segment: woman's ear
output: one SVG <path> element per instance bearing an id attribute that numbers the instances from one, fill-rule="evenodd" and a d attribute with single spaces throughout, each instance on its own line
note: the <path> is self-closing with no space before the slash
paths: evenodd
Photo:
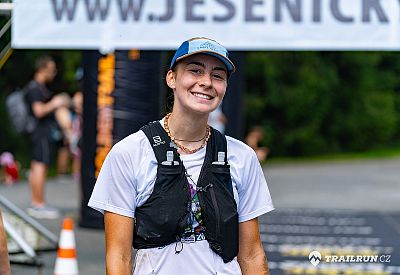
<path id="1" fill-rule="evenodd" d="M 175 89 L 176 87 L 175 83 L 176 81 L 176 73 L 171 70 L 170 69 L 167 73 L 166 78 L 166 82 L 168 86 L 172 89 Z"/>

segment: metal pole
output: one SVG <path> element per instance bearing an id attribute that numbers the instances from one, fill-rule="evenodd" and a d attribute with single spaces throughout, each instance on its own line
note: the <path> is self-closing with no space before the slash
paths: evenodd
<path id="1" fill-rule="evenodd" d="M 7 199 L 4 196 L 0 195 L 0 204 L 4 205 L 4 206 L 17 216 L 19 217 L 39 232 L 48 240 L 53 244 L 56 246 L 58 245 L 58 238 L 51 232 L 46 228 L 15 205 Z"/>
<path id="2" fill-rule="evenodd" d="M 5 216 L 3 222 L 4 222 L 4 226 L 5 230 L 11 237 L 20 247 L 29 257 L 34 258 L 37 256 L 34 250 L 18 233 L 13 227 L 7 220 Z"/>
<path id="3" fill-rule="evenodd" d="M 10 18 L 2 28 L 0 31 L 0 39 L 4 34 L 4 32 L 5 34 L 10 27 L 11 25 L 11 20 Z"/>

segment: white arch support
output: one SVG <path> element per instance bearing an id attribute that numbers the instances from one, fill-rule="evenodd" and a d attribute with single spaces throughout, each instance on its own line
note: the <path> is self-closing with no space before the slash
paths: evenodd
<path id="1" fill-rule="evenodd" d="M 81 49 L 127 49 L 136 48 L 146 50 L 157 50 L 176 49 L 178 41 L 182 41 L 190 37 L 204 36 L 216 39 L 230 50 L 400 50 L 400 0 L 298 0 L 294 1 L 280 0 L 271 1 L 225 0 L 182 1 L 170 0 L 159 1 L 145 0 L 112 0 L 96 1 L 62 0 L 34 0 L 14 0 L 12 45 L 16 48 Z"/>
<path id="2" fill-rule="evenodd" d="M 11 3 L 0 3 L 0 15 L 11 15 L 12 7 L 13 9 L 13 4 Z"/>

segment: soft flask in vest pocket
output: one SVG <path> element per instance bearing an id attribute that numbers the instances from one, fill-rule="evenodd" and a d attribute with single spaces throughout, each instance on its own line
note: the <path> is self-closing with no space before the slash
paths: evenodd
<path id="1" fill-rule="evenodd" d="M 208 227 L 212 226 L 214 230 L 206 230 L 206 237 L 209 241 L 211 249 L 219 255 L 221 256 L 224 262 L 228 262 L 237 256 L 239 247 L 238 242 L 238 220 L 237 205 L 234 199 L 232 184 L 229 165 L 211 164 L 210 168 L 211 174 L 210 182 L 213 186 L 208 189 L 205 195 L 205 207 L 208 208 L 206 220 L 213 220 L 214 222 L 206 222 Z"/>
<path id="2" fill-rule="evenodd" d="M 171 243 L 177 241 L 180 233 L 183 233 L 184 229 L 187 225 L 187 206 L 189 199 L 189 192 L 185 177 L 182 172 L 183 166 L 181 164 L 174 166 L 159 165 L 157 172 L 157 176 L 152 194 L 143 206 L 137 208 L 136 212 L 134 242 L 134 247 L 138 249 L 163 246 L 167 243 Z M 186 193 L 188 196 L 181 196 Z"/>

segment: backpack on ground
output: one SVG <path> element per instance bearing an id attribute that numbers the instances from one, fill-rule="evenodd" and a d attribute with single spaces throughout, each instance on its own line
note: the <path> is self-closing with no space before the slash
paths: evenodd
<path id="1" fill-rule="evenodd" d="M 17 89 L 7 96 L 6 102 L 7 110 L 10 120 L 16 131 L 16 132 L 21 133 L 29 134 L 33 132 L 36 127 L 37 121 L 35 117 L 31 114 L 29 105 L 25 98 L 27 92 L 23 89 Z"/>

